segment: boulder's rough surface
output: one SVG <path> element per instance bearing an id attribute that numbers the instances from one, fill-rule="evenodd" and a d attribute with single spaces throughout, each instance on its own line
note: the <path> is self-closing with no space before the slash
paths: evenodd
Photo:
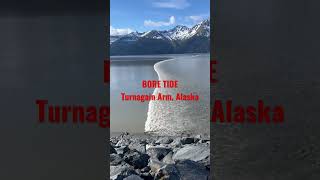
<path id="1" fill-rule="evenodd" d="M 191 180 L 195 179 L 200 180 L 207 178 L 210 170 L 210 141 L 201 136 L 193 137 L 190 136 L 186 137 L 159 137 L 147 135 L 141 136 L 130 135 L 127 133 L 114 137 L 110 137 L 110 148 L 112 152 L 109 157 L 110 163 L 110 180 L 141 180 L 139 179 L 147 180 L 153 180 L 157 179 L 162 180 Z"/>
<path id="2" fill-rule="evenodd" d="M 209 177 L 209 171 L 202 165 L 196 162 L 189 160 L 185 160 L 178 162 L 176 165 L 177 168 L 180 173 L 181 177 L 182 180 L 207 180 Z"/>
<path id="3" fill-rule="evenodd" d="M 205 159 L 209 157 L 210 155 L 210 146 L 205 144 L 202 144 L 198 145 L 188 145 L 180 149 L 173 155 L 172 159 L 176 161 L 177 160 L 187 160 L 187 159 L 195 161 L 200 161 Z"/>

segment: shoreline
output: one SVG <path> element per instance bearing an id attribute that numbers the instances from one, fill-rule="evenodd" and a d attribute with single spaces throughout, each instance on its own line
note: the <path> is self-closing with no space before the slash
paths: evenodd
<path id="1" fill-rule="evenodd" d="M 110 179 L 112 180 L 128 178 L 145 179 L 169 179 L 173 178 L 178 179 L 190 178 L 190 177 L 201 180 L 207 180 L 210 175 L 210 141 L 209 137 L 204 137 L 200 135 L 192 136 L 186 134 L 179 136 L 154 136 L 144 133 L 128 134 L 130 133 L 117 133 L 118 135 L 110 137 Z"/>

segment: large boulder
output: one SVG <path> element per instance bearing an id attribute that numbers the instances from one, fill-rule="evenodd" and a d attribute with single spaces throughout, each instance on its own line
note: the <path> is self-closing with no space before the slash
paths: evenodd
<path id="1" fill-rule="evenodd" d="M 180 174 L 180 179 L 183 180 L 208 180 L 209 176 L 209 171 L 204 166 L 199 163 L 189 160 L 185 160 L 177 162 L 176 167 Z"/>
<path id="2" fill-rule="evenodd" d="M 114 166 L 110 166 L 110 180 L 120 180 L 124 179 L 124 178 L 134 174 L 136 174 L 132 167 L 129 165 L 125 163 L 120 165 Z"/>
<path id="3" fill-rule="evenodd" d="M 210 146 L 206 144 L 198 144 L 196 145 L 187 145 L 184 147 L 180 149 L 174 154 L 172 158 L 174 161 L 181 160 L 186 160 L 199 161 L 203 160 L 209 157 L 210 155 Z"/>
<path id="4" fill-rule="evenodd" d="M 148 165 L 149 155 L 141 153 L 137 151 L 130 151 L 130 152 L 126 154 L 123 158 L 125 162 L 131 165 L 135 168 L 138 169 L 136 168 L 140 169 L 146 167 Z"/>

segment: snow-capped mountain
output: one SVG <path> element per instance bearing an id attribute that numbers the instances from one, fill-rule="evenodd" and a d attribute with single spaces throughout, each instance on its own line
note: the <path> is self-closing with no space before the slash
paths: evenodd
<path id="1" fill-rule="evenodd" d="M 205 20 L 201 22 L 190 28 L 186 26 L 179 25 L 169 30 L 164 31 L 160 31 L 154 30 L 142 33 L 137 32 L 133 32 L 127 35 L 119 37 L 110 37 L 111 51 L 111 55 L 118 55 L 141 54 L 151 54 L 174 53 L 186 53 L 209 52 L 210 24 L 210 20 Z"/>

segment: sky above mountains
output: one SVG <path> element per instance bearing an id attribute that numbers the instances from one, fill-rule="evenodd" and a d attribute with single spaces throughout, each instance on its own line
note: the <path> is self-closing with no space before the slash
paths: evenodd
<path id="1" fill-rule="evenodd" d="M 190 27 L 199 22 L 203 20 L 208 18 L 210 14 L 210 0 L 133 0 L 111 0 L 110 3 L 111 8 L 110 15 L 110 21 L 111 19 L 110 28 L 110 35 L 124 35 L 130 33 L 134 31 L 143 32 L 151 30 L 165 30 L 170 29 L 178 25 L 185 25 Z"/>

